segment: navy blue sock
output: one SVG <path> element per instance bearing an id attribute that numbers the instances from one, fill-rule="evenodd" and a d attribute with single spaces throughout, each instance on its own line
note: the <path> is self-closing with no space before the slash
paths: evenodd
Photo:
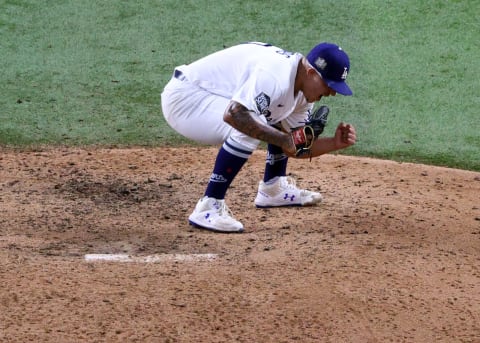
<path id="1" fill-rule="evenodd" d="M 252 152 L 251 151 L 239 150 L 238 147 L 232 147 L 227 140 L 219 151 L 215 163 L 213 172 L 211 176 L 205 192 L 206 196 L 218 199 L 224 199 L 228 189 L 233 180 L 248 159 Z"/>
<path id="2" fill-rule="evenodd" d="M 268 144 L 267 149 L 267 154 L 266 163 L 263 182 L 267 182 L 275 177 L 281 176 L 285 176 L 287 167 L 288 159 L 287 155 L 283 152 L 282 148 L 272 144 Z"/>

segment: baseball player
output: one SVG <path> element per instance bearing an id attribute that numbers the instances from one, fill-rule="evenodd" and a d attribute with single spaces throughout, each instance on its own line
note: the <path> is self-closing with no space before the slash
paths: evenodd
<path id="1" fill-rule="evenodd" d="M 317 137 L 323 130 L 329 110 L 325 105 L 313 112 L 313 105 L 323 97 L 339 94 L 351 95 L 352 91 L 345 82 L 350 69 L 350 63 L 347 54 L 337 45 L 330 43 L 319 43 L 305 56 L 299 53 L 287 51 L 273 45 L 257 42 L 236 45 L 211 54 L 187 65 L 181 65 L 175 68 L 172 78 L 165 87 L 161 96 L 162 109 L 165 119 L 173 129 L 188 138 L 201 143 L 221 145 L 205 192 L 189 217 L 189 223 L 197 227 L 219 232 L 243 232 L 244 225 L 235 218 L 225 202 L 225 195 L 235 177 L 261 141 L 267 142 L 267 155 L 263 180 L 260 181 L 255 203 L 256 207 L 299 206 L 313 205 L 323 200 L 320 193 L 298 188 L 293 178 L 286 176 L 288 158 L 310 158 L 351 146 L 357 141 L 354 126 L 343 123 L 338 124 L 334 137 Z"/>

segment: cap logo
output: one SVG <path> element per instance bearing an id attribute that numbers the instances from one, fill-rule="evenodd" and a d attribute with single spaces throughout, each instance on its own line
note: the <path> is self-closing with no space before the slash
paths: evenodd
<path id="1" fill-rule="evenodd" d="M 324 70 L 327 66 L 327 62 L 322 57 L 318 57 L 315 61 L 315 64 L 319 69 Z"/>
<path id="2" fill-rule="evenodd" d="M 342 80 L 346 80 L 348 73 L 347 67 L 344 67 L 344 71 L 341 77 Z"/>

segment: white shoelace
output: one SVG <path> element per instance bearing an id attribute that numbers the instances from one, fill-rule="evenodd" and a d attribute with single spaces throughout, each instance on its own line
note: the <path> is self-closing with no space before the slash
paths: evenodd
<path id="1" fill-rule="evenodd" d="M 292 189 L 299 189 L 296 186 L 296 182 L 294 178 L 289 176 L 286 176 L 282 178 L 286 181 L 282 182 L 282 186 L 285 188 Z"/>
<path id="2" fill-rule="evenodd" d="M 282 182 L 282 187 L 288 189 L 295 190 L 299 191 L 302 196 L 309 196 L 313 194 L 315 194 L 316 193 L 305 189 L 301 189 L 296 186 L 296 181 L 293 177 L 289 176 L 285 176 L 284 178 L 285 180 L 286 181 Z"/>
<path id="3" fill-rule="evenodd" d="M 233 219 L 234 219 L 232 211 L 230 210 L 225 201 L 219 201 L 217 200 L 218 203 L 220 203 L 220 208 L 219 206 L 218 212 L 221 217 L 229 217 Z"/>

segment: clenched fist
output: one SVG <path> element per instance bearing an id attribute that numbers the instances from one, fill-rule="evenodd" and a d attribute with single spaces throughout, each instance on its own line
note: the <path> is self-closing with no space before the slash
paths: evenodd
<path id="1" fill-rule="evenodd" d="M 340 123 L 337 127 L 335 134 L 334 141 L 335 139 L 335 145 L 336 149 L 343 149 L 355 144 L 356 140 L 356 133 L 355 129 L 352 125 L 343 123 Z"/>

